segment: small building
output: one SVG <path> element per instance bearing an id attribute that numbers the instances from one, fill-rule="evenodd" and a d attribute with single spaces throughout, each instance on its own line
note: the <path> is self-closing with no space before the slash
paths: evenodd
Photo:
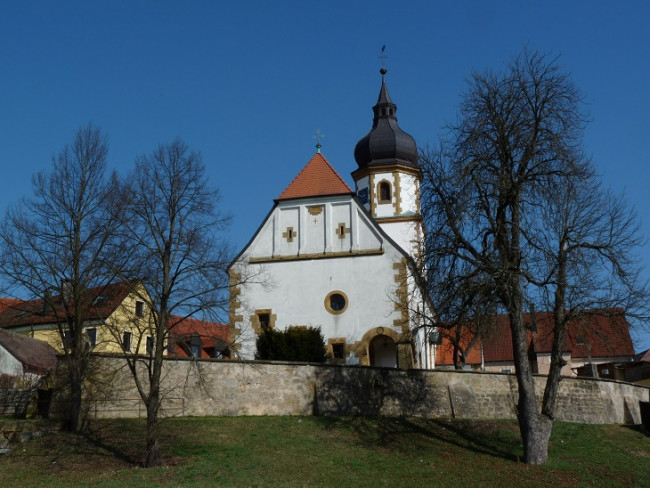
<path id="1" fill-rule="evenodd" d="M 167 355 L 175 357 L 211 358 L 224 359 L 231 358 L 228 340 L 229 329 L 227 325 L 191 318 L 172 316 L 169 323 L 170 328 Z"/>
<path id="2" fill-rule="evenodd" d="M 149 313 L 147 305 L 146 292 L 138 281 L 123 281 L 89 289 L 84 294 L 84 330 L 86 334 L 87 346 L 94 352 L 112 352 L 125 351 L 133 353 L 145 353 L 150 340 L 147 332 L 149 325 Z M 0 312 L 0 328 L 46 342 L 58 352 L 63 352 L 69 345 L 68 341 L 65 306 L 72 307 L 70 301 L 59 295 L 33 300 L 14 300 Z"/>
<path id="3" fill-rule="evenodd" d="M 650 387 L 650 348 L 634 356 L 631 361 L 603 363 L 596 365 L 598 377 L 614 379 L 639 384 L 645 386 Z"/>
<path id="4" fill-rule="evenodd" d="M 140 281 L 124 281 L 88 289 L 85 293 L 84 329 L 86 344 L 91 353 L 107 353 L 124 352 L 133 354 L 150 355 L 153 345 L 152 318 L 150 310 L 150 298 Z M 64 299 L 60 296 L 28 301 L 4 299 L 0 304 L 5 306 L 0 311 L 0 328 L 47 343 L 56 351 L 63 352 L 68 345 L 67 329 Z M 181 357 L 193 357 L 193 350 L 200 357 L 228 357 L 226 342 L 229 329 L 224 325 L 191 318 L 172 316 L 168 324 L 169 330 L 166 345 L 166 354 Z"/>
<path id="5" fill-rule="evenodd" d="M 630 361 L 634 356 L 634 350 L 627 320 L 622 309 L 591 311 L 569 322 L 566 327 L 562 354 L 565 365 L 562 369 L 563 376 L 596 376 L 600 367 L 601 374 L 606 368 L 605 364 Z M 511 373 L 515 371 L 512 340 L 508 315 L 497 315 L 490 326 L 486 327 L 483 337 L 479 338 L 467 353 L 464 361 L 467 369 Z M 528 327 L 528 353 L 532 371 L 538 374 L 549 374 L 554 326 L 553 314 L 549 312 L 538 312 L 533 315 L 525 313 L 524 320 Z M 436 367 L 454 368 L 453 354 L 456 328 L 446 330 L 442 329 L 442 344 L 438 346 Z M 461 340 L 464 348 L 473 337 L 472 333 L 465 331 Z"/>
<path id="6" fill-rule="evenodd" d="M 0 329 L 0 375 L 5 375 L 29 379 L 36 379 L 41 376 L 46 374 L 57 366 L 57 351 L 47 343 L 43 341 L 9 331 Z"/>

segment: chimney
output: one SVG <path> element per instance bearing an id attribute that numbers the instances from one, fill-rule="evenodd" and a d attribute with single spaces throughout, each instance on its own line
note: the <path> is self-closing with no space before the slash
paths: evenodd
<path id="1" fill-rule="evenodd" d="M 43 295 L 42 313 L 43 315 L 47 315 L 52 309 L 52 296 L 51 292 L 49 288 L 46 288 Z"/>
<path id="2" fill-rule="evenodd" d="M 70 279 L 64 279 L 63 278 L 61 287 L 62 291 L 62 296 L 65 301 L 68 302 L 72 299 L 73 289 L 73 287 Z"/>

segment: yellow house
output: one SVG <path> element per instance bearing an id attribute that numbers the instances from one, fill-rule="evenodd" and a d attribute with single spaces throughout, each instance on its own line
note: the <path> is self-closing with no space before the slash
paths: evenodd
<path id="1" fill-rule="evenodd" d="M 120 352 L 124 351 L 135 354 L 146 354 L 152 345 L 147 293 L 141 283 L 137 281 L 115 283 L 87 290 L 84 296 L 84 326 L 88 346 L 94 352 Z M 28 301 L 12 300 L 2 300 L 0 314 L 0 328 L 26 335 L 46 342 L 62 353 L 66 342 L 66 316 L 63 297 L 56 297 Z"/>

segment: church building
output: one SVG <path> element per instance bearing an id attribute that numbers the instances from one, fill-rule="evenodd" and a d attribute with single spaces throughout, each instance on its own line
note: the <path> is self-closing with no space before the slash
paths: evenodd
<path id="1" fill-rule="evenodd" d="M 396 115 L 397 107 L 391 100 L 385 82 L 386 69 L 381 69 L 382 83 L 370 132 L 357 143 L 354 154 L 358 166 L 352 173 L 355 189 L 350 188 L 320 151 L 320 144 L 311 159 L 277 198 L 271 210 L 253 237 L 230 266 L 231 288 L 229 325 L 237 356 L 247 359 L 254 359 L 256 335 L 265 327 L 283 330 L 290 326 L 312 326 L 321 328 L 330 362 L 404 368 L 429 368 L 435 366 L 435 346 L 428 341 L 433 324 L 423 323 L 421 316 L 431 317 L 415 283 L 416 264 L 423 231 L 420 214 L 419 187 L 422 178 L 415 140 L 398 127 Z"/>

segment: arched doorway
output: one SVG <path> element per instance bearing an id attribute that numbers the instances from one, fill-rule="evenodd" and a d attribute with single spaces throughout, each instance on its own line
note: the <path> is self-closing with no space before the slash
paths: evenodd
<path id="1" fill-rule="evenodd" d="M 393 339 L 386 335 L 376 335 L 371 341 L 369 345 L 370 361 L 371 366 L 386 367 L 397 368 L 397 350 L 395 342 Z"/>

